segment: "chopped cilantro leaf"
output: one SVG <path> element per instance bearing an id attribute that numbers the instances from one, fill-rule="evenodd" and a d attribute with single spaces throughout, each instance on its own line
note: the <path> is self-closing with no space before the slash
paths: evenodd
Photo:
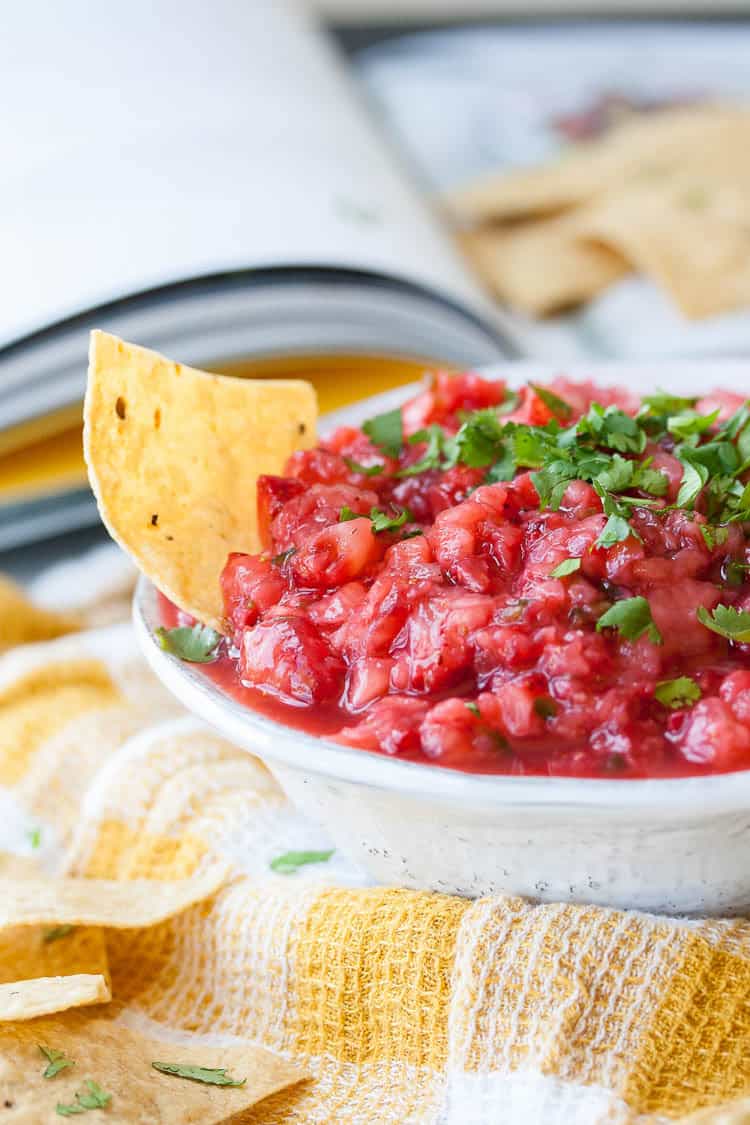
<path id="1" fill-rule="evenodd" d="M 572 413 L 572 408 L 570 404 L 546 387 L 531 383 L 528 384 L 537 396 L 557 418 L 568 419 Z"/>
<path id="2" fill-rule="evenodd" d="M 226 1068 L 207 1068 L 195 1065 L 154 1061 L 151 1064 L 153 1068 L 161 1073 L 207 1084 L 228 1087 L 241 1087 L 245 1085 L 246 1077 L 236 1081 L 227 1072 Z"/>
<path id="3" fill-rule="evenodd" d="M 711 614 L 702 606 L 697 609 L 697 618 L 709 629 L 731 641 L 745 643 L 750 642 L 750 612 L 738 610 L 730 606 L 718 605 Z"/>
<path id="4" fill-rule="evenodd" d="M 579 570 L 582 561 L 580 557 L 575 558 L 571 557 L 564 560 L 550 572 L 550 577 L 559 578 L 565 577 Z"/>
<path id="5" fill-rule="evenodd" d="M 667 430 L 674 435 L 684 440 L 703 433 L 713 425 L 720 414 L 718 409 L 709 414 L 703 415 L 691 410 L 671 416 L 667 419 Z"/>
<path id="6" fill-rule="evenodd" d="M 371 442 L 389 456 L 398 457 L 402 450 L 403 444 L 403 425 L 401 408 L 397 408 L 365 421 L 362 426 L 363 432 L 370 438 Z"/>
<path id="7" fill-rule="evenodd" d="M 382 473 L 385 467 L 383 463 L 375 463 L 368 465 L 364 465 L 349 457 L 344 457 L 345 462 L 350 471 L 369 477 L 373 477 Z"/>
<path id="8" fill-rule="evenodd" d="M 604 489 L 611 492 L 620 492 L 632 486 L 635 472 L 635 463 L 615 453 L 606 468 L 596 475 L 596 482 Z"/>
<path id="9" fill-rule="evenodd" d="M 615 406 L 608 406 L 606 409 L 597 403 L 592 403 L 587 414 L 580 419 L 576 428 L 578 437 L 592 437 L 596 444 L 621 452 L 643 452 L 647 441 L 646 432 L 639 425 L 637 420 Z"/>
<path id="10" fill-rule="evenodd" d="M 653 620 L 648 600 L 640 595 L 615 602 L 599 619 L 595 630 L 600 631 L 605 628 L 616 628 L 624 639 L 631 640 L 637 640 L 645 633 L 653 644 L 662 644 L 662 637 Z"/>
<path id="11" fill-rule="evenodd" d="M 611 514 L 608 518 L 607 523 L 598 537 L 595 542 L 595 546 L 604 549 L 611 547 L 618 543 L 626 540 L 634 534 L 634 530 L 630 525 L 627 519 L 618 514 Z"/>
<path id="12" fill-rule="evenodd" d="M 75 1064 L 74 1060 L 67 1058 L 63 1052 L 53 1048 L 49 1048 L 41 1044 L 37 1044 L 41 1053 L 47 1061 L 47 1065 L 45 1069 L 42 1073 L 42 1077 L 46 1079 L 52 1079 L 64 1069 L 74 1066 Z"/>
<path id="13" fill-rule="evenodd" d="M 694 462 L 688 458 L 687 451 L 683 450 L 678 456 L 683 466 L 683 474 L 677 498 L 677 507 L 692 508 L 698 496 L 708 479 L 708 470 L 705 465 L 692 463 Z"/>
<path id="14" fill-rule="evenodd" d="M 112 1100 L 112 1095 L 108 1093 L 94 1080 L 87 1079 L 85 1083 L 86 1091 L 75 1093 L 76 1101 L 70 1104 L 56 1103 L 56 1113 L 61 1116 L 70 1116 L 80 1114 L 88 1110 L 106 1108 Z"/>
<path id="15" fill-rule="evenodd" d="M 446 437 L 445 433 L 439 425 L 432 425 L 428 429 L 418 431 L 409 438 L 409 444 L 415 444 L 426 443 L 426 448 L 421 458 L 412 464 L 401 470 L 397 475 L 401 477 L 413 476 L 423 472 L 440 468 Z"/>
<path id="16" fill-rule="evenodd" d="M 390 516 L 385 512 L 372 507 L 370 514 L 370 518 L 372 522 L 373 530 L 376 534 L 387 531 L 396 530 L 401 527 L 411 519 L 411 515 L 407 508 L 401 509 L 396 516 Z"/>
<path id="17" fill-rule="evenodd" d="M 169 629 L 162 627 L 158 628 L 155 633 L 160 647 L 165 651 L 187 662 L 196 663 L 209 663 L 217 658 L 221 635 L 208 626 L 196 623 L 193 627 L 181 626 Z"/>
<path id="18" fill-rule="evenodd" d="M 302 866 L 326 862 L 334 853 L 334 849 L 323 851 L 291 851 L 274 858 L 269 865 L 272 870 L 280 874 L 293 874 Z"/>
<path id="19" fill-rule="evenodd" d="M 502 449 L 504 434 L 504 429 L 494 408 L 486 408 L 472 413 L 464 422 L 454 437 L 444 444 L 447 457 L 446 468 L 460 463 L 475 469 L 491 465 L 497 458 Z"/>
<path id="20" fill-rule="evenodd" d="M 680 397 L 658 389 L 654 395 L 646 396 L 642 398 L 642 407 L 645 407 L 649 414 L 656 415 L 672 415 L 689 410 L 696 404 L 697 398 Z"/>
<path id="21" fill-rule="evenodd" d="M 373 507 L 367 516 L 353 511 L 350 507 L 344 505 L 339 514 L 339 522 L 346 522 L 357 519 L 367 518 L 371 519 L 373 532 L 377 533 L 397 529 L 401 527 L 411 519 L 411 513 L 405 508 L 398 511 L 397 515 L 391 516 L 385 512 Z"/>
<path id="22" fill-rule="evenodd" d="M 480 710 L 476 702 L 472 701 L 465 701 L 465 706 L 475 717 L 480 718 L 481 714 Z"/>
<path id="23" fill-rule="evenodd" d="M 41 846 L 42 838 L 42 830 L 38 825 L 28 830 L 27 835 L 31 847 L 36 850 Z"/>
<path id="24" fill-rule="evenodd" d="M 683 676 L 674 679 L 657 683 L 654 690 L 654 697 L 664 706 L 671 709 L 679 709 L 689 705 L 700 699 L 701 695 L 701 689 L 691 677 Z"/>
<path id="25" fill-rule="evenodd" d="M 750 421 L 750 402 L 746 401 L 730 417 L 720 428 L 717 434 L 717 438 L 724 438 L 732 440 L 738 437 Z"/>
<path id="26" fill-rule="evenodd" d="M 653 469 L 644 464 L 643 466 L 639 466 L 634 476 L 634 486 L 654 496 L 663 496 L 667 491 L 669 484 L 669 480 L 665 473 L 659 470 Z"/>

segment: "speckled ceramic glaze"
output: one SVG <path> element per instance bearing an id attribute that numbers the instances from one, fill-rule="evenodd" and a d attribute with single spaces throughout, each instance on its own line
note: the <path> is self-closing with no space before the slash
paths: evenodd
<path id="1" fill-rule="evenodd" d="M 142 579 L 134 602 L 135 625 L 144 653 L 158 677 L 183 704 L 238 745 L 263 758 L 300 811 L 323 825 L 341 849 L 363 864 L 378 881 L 471 896 L 499 893 L 519 894 L 543 901 L 576 901 L 678 914 L 736 914 L 750 908 L 750 771 L 707 777 L 667 780 L 616 780 L 475 775 L 409 762 L 342 746 L 286 727 L 243 707 L 194 667 L 163 652 L 154 639 L 158 607 L 153 587 Z M 644 366 L 566 366 L 566 375 L 625 385 L 644 394 L 658 386 L 688 394 L 717 387 L 750 392 L 750 363 L 689 364 Z M 407 389 L 350 408 L 326 419 L 326 428 L 343 422 L 354 423 L 405 398 Z M 515 384 L 552 378 L 560 369 L 519 364 L 492 372 Z"/>

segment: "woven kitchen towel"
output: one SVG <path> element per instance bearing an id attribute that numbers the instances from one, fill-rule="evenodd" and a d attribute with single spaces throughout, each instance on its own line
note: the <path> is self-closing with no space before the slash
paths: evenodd
<path id="1" fill-rule="evenodd" d="M 294 814 L 265 767 L 180 711 L 155 682 L 138 656 L 128 622 L 80 628 L 92 620 L 110 620 L 121 611 L 130 578 L 113 549 L 42 579 L 31 592 L 65 614 L 35 609 L 7 584 L 0 590 L 0 802 L 0 850 L 34 856 L 50 871 L 120 879 L 187 876 L 216 855 L 230 861 L 234 875 L 216 896 L 149 930 L 106 931 L 113 993 L 130 1025 L 179 1038 L 199 1033 L 254 1040 L 305 1063 L 317 1077 L 261 1103 L 241 1119 L 256 1125 L 286 1122 L 544 1125 L 662 1121 L 739 1099 L 750 1089 L 750 927 L 745 921 L 684 923 L 596 908 L 532 904 L 516 899 L 460 899 L 368 885 L 360 870 L 340 856 L 289 875 L 274 873 L 269 861 L 290 850 L 329 848 L 325 832 Z M 713 1108 L 700 1120 L 750 1120 L 739 1111 L 722 1119 Z"/>

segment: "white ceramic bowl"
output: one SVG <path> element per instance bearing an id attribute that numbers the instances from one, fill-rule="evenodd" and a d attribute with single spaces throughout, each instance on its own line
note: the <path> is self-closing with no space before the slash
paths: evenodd
<path id="1" fill-rule="evenodd" d="M 543 901 L 575 901 L 677 914 L 724 914 L 744 912 L 750 905 L 750 771 L 693 779 L 615 780 L 473 775 L 348 748 L 284 726 L 243 707 L 194 667 L 163 652 L 153 637 L 158 621 L 156 592 L 142 579 L 134 603 L 135 626 L 146 658 L 165 686 L 188 708 L 237 744 L 263 759 L 301 812 L 324 825 L 341 850 L 359 861 L 380 882 L 471 896 L 501 893 L 517 894 Z M 669 365 L 565 366 L 566 375 L 622 383 L 643 394 L 659 385 L 689 394 L 718 386 L 741 390 L 750 388 L 750 365 L 743 362 Z M 328 417 L 322 430 L 343 421 L 356 422 L 407 397 L 403 389 Z M 560 370 L 536 365 L 517 364 L 492 371 L 514 383 L 552 378 Z"/>

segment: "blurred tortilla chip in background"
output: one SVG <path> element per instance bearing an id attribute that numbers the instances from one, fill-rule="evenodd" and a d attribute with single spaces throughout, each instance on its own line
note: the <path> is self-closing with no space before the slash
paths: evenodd
<path id="1" fill-rule="evenodd" d="M 457 242 L 494 295 L 523 311 L 540 317 L 591 300 L 615 281 L 636 270 L 660 284 L 687 318 L 702 318 L 750 305 L 750 109 L 719 104 L 659 111 L 630 120 L 607 133 L 603 139 L 582 143 L 553 162 L 489 177 L 448 196 L 444 202 L 458 226 Z"/>
<path id="2" fill-rule="evenodd" d="M 611 283 L 629 272 L 629 264 L 613 249 L 582 239 L 577 217 L 565 215 L 530 223 L 514 224 L 507 228 L 499 227 L 459 234 L 459 241 L 465 253 L 488 288 L 499 298 L 532 315 L 541 316 L 562 310 L 590 299 Z"/>

